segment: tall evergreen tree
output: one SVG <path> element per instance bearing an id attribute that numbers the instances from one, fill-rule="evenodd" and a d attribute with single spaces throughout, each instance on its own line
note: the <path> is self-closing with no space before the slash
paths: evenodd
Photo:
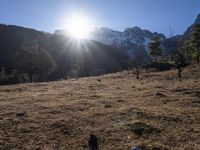
<path id="1" fill-rule="evenodd" d="M 193 60 L 197 61 L 198 65 L 200 62 L 200 25 L 195 25 L 193 28 L 192 32 L 190 36 L 187 40 L 185 40 L 182 46 L 182 48 L 184 51 L 188 59 L 188 60 L 192 61 Z"/>
<path id="2" fill-rule="evenodd" d="M 159 37 L 154 38 L 151 42 L 150 41 L 148 48 L 149 46 L 149 54 L 153 57 L 155 58 L 157 64 L 158 62 L 158 57 L 161 57 L 163 53 L 163 49 L 161 47 L 161 42 Z"/>
<path id="3" fill-rule="evenodd" d="M 193 29 L 193 31 L 191 37 L 191 43 L 193 44 L 194 48 L 194 57 L 198 63 L 199 65 L 200 61 L 200 24 L 198 25 L 196 25 Z"/>

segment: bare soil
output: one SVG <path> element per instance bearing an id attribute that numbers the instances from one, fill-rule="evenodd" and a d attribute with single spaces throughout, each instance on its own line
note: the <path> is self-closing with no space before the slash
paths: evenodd
<path id="1" fill-rule="evenodd" d="M 147 72 L 142 74 L 141 79 L 137 80 L 135 75 L 129 71 L 106 75 L 98 77 L 92 77 L 82 78 L 78 80 L 66 80 L 54 82 L 21 84 L 8 86 L 0 86 L 0 149 L 5 150 L 9 150 L 13 149 L 18 150 L 88 150 L 88 139 L 91 132 L 97 136 L 100 150 L 130 150 L 132 146 L 136 145 L 145 150 L 185 150 L 200 150 L 200 67 L 195 65 L 184 70 L 183 75 L 183 79 L 178 79 L 175 70 L 164 72 Z"/>

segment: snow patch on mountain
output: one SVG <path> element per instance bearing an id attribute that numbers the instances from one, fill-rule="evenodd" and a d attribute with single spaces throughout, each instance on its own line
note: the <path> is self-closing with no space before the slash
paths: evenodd
<path id="1" fill-rule="evenodd" d="M 102 28 L 94 30 L 91 34 L 91 37 L 89 37 L 93 40 L 95 40 L 103 43 L 109 45 L 121 45 L 122 41 L 125 40 L 124 37 L 123 37 L 121 32 L 112 30 L 107 28 Z"/>
<path id="2" fill-rule="evenodd" d="M 90 35 L 90 39 L 93 40 L 100 42 L 107 45 L 111 45 L 124 50 L 128 54 L 138 50 L 140 51 L 147 52 L 148 50 L 148 45 L 151 40 L 156 37 L 160 37 L 161 40 L 165 40 L 166 38 L 163 34 L 157 33 L 153 33 L 147 30 L 144 30 L 136 26 L 136 27 L 131 28 L 127 28 L 123 31 L 122 32 L 113 30 L 108 28 L 98 28 L 92 31 Z M 55 34 L 60 35 L 58 34 L 63 35 L 62 31 L 56 31 Z"/>
<path id="3" fill-rule="evenodd" d="M 142 30 L 142 29 L 138 27 L 135 27 L 131 28 L 127 28 L 122 32 L 117 31 L 109 29 L 110 28 L 101 28 L 94 30 L 91 34 L 91 39 L 94 40 L 101 42 L 108 45 L 113 45 L 119 48 L 122 48 L 129 51 L 132 50 L 140 48 L 146 51 L 148 51 L 148 45 L 151 40 L 152 39 L 156 37 L 160 37 L 161 40 L 165 40 L 166 38 L 163 34 L 155 33 L 153 33 L 147 30 Z"/>
<path id="4" fill-rule="evenodd" d="M 145 45 L 145 50 L 148 51 L 148 48 L 149 42 L 152 40 L 146 37 L 144 37 L 145 41 L 143 43 L 144 47 Z"/>

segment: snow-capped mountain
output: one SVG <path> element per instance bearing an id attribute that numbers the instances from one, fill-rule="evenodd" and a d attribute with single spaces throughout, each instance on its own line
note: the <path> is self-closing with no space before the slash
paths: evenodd
<path id="1" fill-rule="evenodd" d="M 148 45 L 151 40 L 152 39 L 156 37 L 160 37 L 161 40 L 165 40 L 167 38 L 162 34 L 156 33 L 153 33 L 147 30 L 144 30 L 138 27 L 128 28 L 126 28 L 123 32 L 117 31 L 107 28 L 104 27 L 104 28 L 95 29 L 91 34 L 90 39 L 93 40 L 100 42 L 107 45 L 112 45 L 119 48 L 124 50 L 125 52 L 129 53 L 137 50 L 144 51 L 145 51 L 146 54 L 148 50 Z M 66 31 L 62 30 L 56 30 L 54 34 L 61 35 L 66 35 Z"/>
<path id="2" fill-rule="evenodd" d="M 144 30 L 138 27 L 127 28 L 123 31 L 117 31 L 107 28 L 99 28 L 94 30 L 91 34 L 90 40 L 94 40 L 100 42 L 107 45 L 112 45 L 124 50 L 125 52 L 130 53 L 134 51 L 142 51 L 145 53 L 149 52 L 148 51 L 148 45 L 151 40 L 156 37 L 160 37 L 162 41 L 162 46 L 164 49 L 164 56 L 175 53 L 178 47 L 178 43 L 179 41 L 187 38 L 191 32 L 194 25 L 196 24 L 200 24 L 200 14 L 199 14 L 196 19 L 194 23 L 189 27 L 183 35 L 177 35 L 173 37 L 167 38 L 162 34 L 160 33 L 154 32 L 154 33 L 147 30 Z M 62 35 L 66 35 L 66 31 L 62 30 L 58 30 L 53 34 Z"/>
<path id="3" fill-rule="evenodd" d="M 167 39 L 166 38 L 163 34 L 153 33 L 147 30 L 142 30 L 142 29 L 138 27 L 134 27 L 132 28 L 128 28 L 126 29 L 122 32 L 117 31 L 107 28 L 103 28 L 97 29 L 92 32 L 91 39 L 101 42 L 108 45 L 112 45 L 116 46 L 120 48 L 130 49 L 139 48 L 143 49 L 147 51 L 148 49 L 148 45 L 149 41 L 155 37 L 159 37 L 163 40 Z"/>
<path id="4" fill-rule="evenodd" d="M 142 29 L 138 27 L 134 27 L 132 28 L 127 28 L 122 32 L 112 30 L 108 28 L 102 28 L 94 30 L 92 34 L 91 35 L 91 39 L 101 42 L 108 45 L 112 45 L 117 47 L 121 49 L 131 57 L 134 57 L 135 54 L 139 54 L 143 55 L 145 61 L 148 62 L 152 59 L 151 58 L 148 54 L 148 45 L 151 40 L 156 37 L 160 37 L 160 38 L 163 42 L 166 38 L 163 34 L 155 33 L 153 33 L 147 30 L 142 30 Z"/>

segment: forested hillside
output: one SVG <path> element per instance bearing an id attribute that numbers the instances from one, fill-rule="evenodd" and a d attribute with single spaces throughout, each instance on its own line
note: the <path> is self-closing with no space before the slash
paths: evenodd
<path id="1" fill-rule="evenodd" d="M 126 63 L 127 57 L 125 53 L 121 50 L 111 46 L 107 46 L 101 43 L 94 41 L 88 40 L 80 41 L 76 41 L 70 38 L 64 36 L 54 35 L 47 33 L 37 31 L 32 29 L 24 28 L 16 26 L 0 25 L 0 67 L 5 74 L 9 75 L 13 73 L 17 74 L 21 76 L 28 76 L 28 78 L 33 78 L 36 80 L 53 80 L 67 77 L 68 76 L 74 76 L 74 72 L 80 76 L 86 76 L 114 72 L 123 69 L 127 67 Z"/>

